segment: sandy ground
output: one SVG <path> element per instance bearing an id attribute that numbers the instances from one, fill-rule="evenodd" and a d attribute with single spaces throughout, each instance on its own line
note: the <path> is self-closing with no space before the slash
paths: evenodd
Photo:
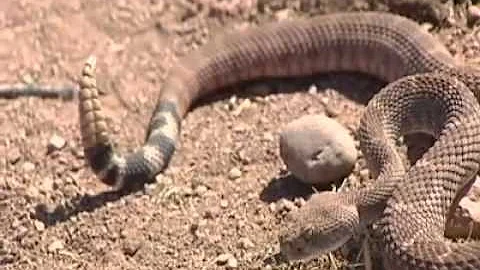
<path id="1" fill-rule="evenodd" d="M 184 121 L 179 148 L 165 174 L 158 177 L 158 183 L 147 186 L 144 190 L 122 196 L 104 193 L 108 188 L 99 182 L 85 164 L 81 146 L 76 102 L 27 98 L 0 101 L 0 269 L 227 269 L 236 265 L 238 269 L 339 269 L 349 265 L 362 270 L 362 260 L 344 260 L 340 252 L 306 263 L 283 263 L 275 255 L 278 251 L 277 236 L 287 204 L 281 197 L 290 201 L 314 192 L 311 187 L 302 185 L 287 173 L 278 153 L 278 133 L 284 125 L 301 115 L 326 112 L 354 132 L 366 101 L 381 84 L 370 78 L 345 74 L 333 74 L 302 82 L 297 81 L 260 83 L 247 87 L 257 94 L 273 89 L 298 91 L 281 91 L 263 96 L 238 96 L 234 92 L 196 106 Z M 106 93 L 102 98 L 118 147 L 125 152 L 140 144 L 158 92 L 167 72 L 177 57 L 195 49 L 219 31 L 228 31 L 270 21 L 300 17 L 341 10 L 360 10 L 372 8 L 364 1 L 338 1 L 335 5 L 324 1 L 254 1 L 231 1 L 198 0 L 102 1 L 84 0 L 56 1 L 52 0 L 18 1 L 0 1 L 0 83 L 31 82 L 59 85 L 74 83 L 87 56 L 93 54 L 97 57 L 99 86 Z M 474 63 L 478 55 L 478 44 L 475 29 L 467 27 L 461 19 L 458 25 L 434 29 L 434 33 L 460 60 L 467 59 Z M 361 158 L 349 180 L 354 187 L 369 179 Z"/>

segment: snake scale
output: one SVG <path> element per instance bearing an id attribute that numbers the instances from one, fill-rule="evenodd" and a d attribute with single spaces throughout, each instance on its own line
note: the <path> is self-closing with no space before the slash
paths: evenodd
<path id="1" fill-rule="evenodd" d="M 475 97 L 480 96 L 480 77 L 474 69 L 457 65 L 446 49 L 432 36 L 413 21 L 397 15 L 373 12 L 323 14 L 309 21 L 288 21 L 270 24 L 244 31 L 240 34 L 223 35 L 181 59 L 172 69 L 161 91 L 148 128 L 146 142 L 141 148 L 127 155 L 116 153 L 109 135 L 96 88 L 94 57 L 88 60 L 82 72 L 79 109 L 83 143 L 86 156 L 92 169 L 104 183 L 123 189 L 134 183 L 152 179 L 166 167 L 174 151 L 182 119 L 194 101 L 238 82 L 269 77 L 295 77 L 335 71 L 346 71 L 370 74 L 390 83 L 371 99 L 360 123 L 359 136 L 368 167 L 377 179 L 371 187 L 337 193 L 325 192 L 314 194 L 307 204 L 287 218 L 280 237 L 281 252 L 291 260 L 308 258 L 336 249 L 344 243 L 358 230 L 377 220 L 386 248 L 384 254 L 386 264 L 393 269 L 480 269 L 480 242 L 455 242 L 444 237 L 445 224 L 457 191 L 471 183 L 472 176 L 478 171 L 480 158 L 480 125 L 479 106 Z M 402 165 L 401 158 L 394 145 L 398 137 L 414 131 L 429 133 L 437 139 L 434 145 L 408 170 Z"/>

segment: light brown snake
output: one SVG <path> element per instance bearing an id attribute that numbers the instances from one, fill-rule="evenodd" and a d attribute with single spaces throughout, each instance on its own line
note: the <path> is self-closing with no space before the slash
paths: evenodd
<path id="1" fill-rule="evenodd" d="M 158 102 L 149 125 L 145 144 L 133 153 L 123 156 L 113 149 L 96 88 L 93 59 L 88 60 L 82 74 L 79 106 L 83 143 L 89 164 L 102 181 L 118 188 L 127 188 L 134 183 L 152 180 L 168 163 L 174 151 L 182 119 L 194 101 L 201 97 L 213 94 L 226 86 L 244 81 L 269 77 L 298 77 L 334 71 L 346 71 L 370 74 L 391 83 L 370 101 L 362 118 L 359 133 L 361 147 L 370 170 L 377 178 L 373 186 L 359 190 L 337 193 L 325 192 L 314 195 L 308 203 L 286 220 L 280 239 L 281 251 L 290 259 L 302 259 L 336 249 L 344 243 L 358 230 L 379 219 L 387 264 L 393 269 L 480 269 L 480 242 L 456 243 L 444 237 L 446 218 L 458 190 L 468 184 L 479 168 L 480 154 L 480 125 L 479 106 L 475 97 L 479 95 L 480 78 L 474 69 L 457 66 L 448 52 L 438 41 L 412 21 L 402 17 L 384 13 L 364 12 L 325 15 L 306 21 L 290 21 L 271 24 L 232 35 L 221 36 L 181 59 L 173 68 L 159 95 Z M 413 167 L 407 170 L 403 165 L 395 144 L 396 139 L 410 132 L 427 132 L 436 138 L 436 142 Z"/>

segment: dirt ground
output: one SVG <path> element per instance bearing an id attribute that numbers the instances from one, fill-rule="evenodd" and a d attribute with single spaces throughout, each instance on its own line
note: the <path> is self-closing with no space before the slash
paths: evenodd
<path id="1" fill-rule="evenodd" d="M 167 171 L 144 190 L 121 196 L 104 192 L 109 189 L 97 180 L 83 160 L 76 102 L 30 98 L 0 100 L 0 269 L 339 269 L 350 266 L 354 269 L 364 269 L 360 259 L 344 260 L 340 252 L 305 263 L 286 263 L 278 260 L 278 233 L 287 203 L 314 191 L 311 187 L 301 185 L 286 172 L 278 152 L 278 133 L 287 123 L 304 114 L 327 113 L 354 132 L 366 101 L 381 84 L 370 78 L 345 74 L 335 74 L 312 79 L 317 87 L 310 87 L 312 82 L 273 82 L 249 85 L 250 92 L 265 93 L 272 89 L 295 90 L 258 96 L 239 96 L 234 92 L 198 106 L 184 119 L 180 145 Z M 370 5 L 365 1 L 242 1 L 191 0 L 105 1 L 6 0 L 0 3 L 0 83 L 28 82 L 73 85 L 88 54 L 97 56 L 99 86 L 106 94 L 102 97 L 118 147 L 126 152 L 141 143 L 160 86 L 175 58 L 198 47 L 218 31 L 228 31 L 266 22 L 344 10 L 383 9 L 382 5 Z M 453 25 L 431 29 L 457 58 L 474 63 L 479 55 L 476 28 L 466 26 L 464 3 L 453 8 Z M 369 179 L 361 158 L 349 180 L 355 186 Z"/>

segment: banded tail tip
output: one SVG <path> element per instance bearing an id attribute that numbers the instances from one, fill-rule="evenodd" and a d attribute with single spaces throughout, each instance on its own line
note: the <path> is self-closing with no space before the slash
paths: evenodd
<path id="1" fill-rule="evenodd" d="M 101 111 L 100 103 L 97 99 L 95 71 L 96 67 L 96 56 L 90 55 L 85 61 L 81 73 L 80 85 L 81 97 L 83 93 L 80 105 L 80 109 L 81 123 L 83 115 L 83 120 L 88 119 L 86 127 L 82 122 L 82 131 L 84 152 L 88 163 L 91 169 L 101 182 L 109 186 L 114 190 L 120 190 L 124 187 L 123 178 L 120 172 L 120 168 L 123 164 L 123 159 L 116 156 L 113 147 L 106 134 L 106 126 Z M 88 126 L 93 127 L 89 130 L 84 130 Z M 95 138 L 88 140 L 85 138 Z"/>
<path id="2" fill-rule="evenodd" d="M 96 67 L 96 57 L 92 55 L 90 55 L 86 60 L 84 64 L 84 67 L 82 71 L 82 75 L 93 75 L 95 71 Z"/>
<path id="3" fill-rule="evenodd" d="M 83 89 L 96 88 L 96 80 L 95 76 L 96 64 L 96 57 L 94 56 L 89 56 L 84 63 L 83 67 L 81 71 L 81 77 L 79 81 L 79 86 L 81 92 Z"/>

